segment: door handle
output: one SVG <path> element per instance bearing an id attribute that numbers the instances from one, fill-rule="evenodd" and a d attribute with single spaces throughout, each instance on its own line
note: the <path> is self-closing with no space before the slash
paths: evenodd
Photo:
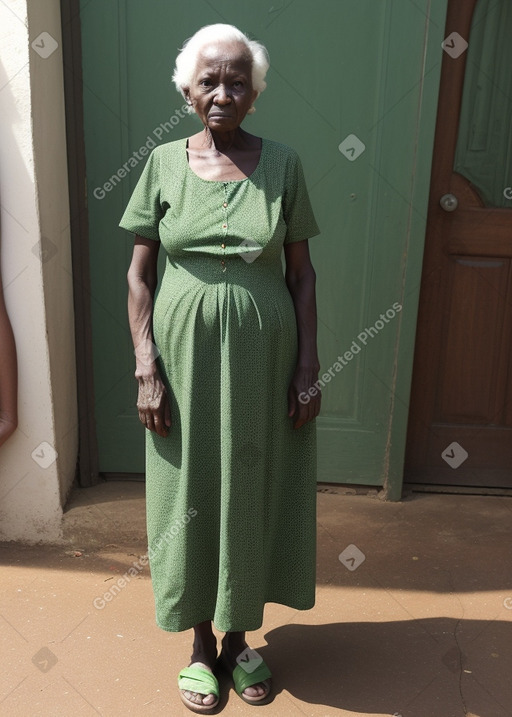
<path id="1" fill-rule="evenodd" d="M 458 201 L 455 195 L 449 193 L 444 195 L 440 199 L 440 204 L 443 210 L 449 212 L 455 211 L 458 206 Z"/>

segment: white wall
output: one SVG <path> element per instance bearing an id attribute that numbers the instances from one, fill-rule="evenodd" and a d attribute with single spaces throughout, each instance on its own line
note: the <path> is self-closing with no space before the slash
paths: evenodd
<path id="1" fill-rule="evenodd" d="M 72 290 L 60 24 L 59 0 L 11 0 L 8 4 L 0 3 L 0 238 L 5 299 L 17 344 L 19 380 L 19 426 L 16 432 L 0 449 L 0 539 L 33 542 L 57 540 L 61 534 L 62 506 L 74 477 L 78 438 Z M 41 240 L 44 253 L 41 257 L 39 249 Z"/>

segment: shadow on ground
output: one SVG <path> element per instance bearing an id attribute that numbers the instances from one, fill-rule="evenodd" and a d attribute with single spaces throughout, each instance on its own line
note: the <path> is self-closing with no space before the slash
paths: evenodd
<path id="1" fill-rule="evenodd" d="M 510 678 L 512 634 L 512 623 L 499 620 L 460 620 L 449 618 L 384 622 L 356 622 L 313 625 L 291 624 L 276 628 L 265 635 L 268 645 L 258 650 L 270 666 L 275 665 L 278 676 L 274 681 L 277 694 L 284 689 L 302 703 L 346 710 L 358 714 L 386 714 L 407 717 L 448 717 L 467 714 L 482 717 L 495 717 L 512 713 L 512 682 Z M 457 702 L 456 686 L 460 680 L 460 713 L 448 707 L 445 699 L 452 693 L 453 701 Z"/>

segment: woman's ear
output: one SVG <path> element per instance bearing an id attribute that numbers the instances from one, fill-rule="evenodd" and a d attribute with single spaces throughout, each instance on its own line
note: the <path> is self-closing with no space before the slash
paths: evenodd
<path id="1" fill-rule="evenodd" d="M 260 94 L 257 90 L 253 90 L 252 102 L 250 107 L 247 112 L 247 114 L 253 114 L 256 110 L 254 106 L 254 102 Z"/>
<path id="2" fill-rule="evenodd" d="M 188 87 L 183 87 L 185 88 L 182 88 L 183 95 L 186 102 L 189 106 L 192 106 L 192 102 L 190 96 L 190 92 Z"/>

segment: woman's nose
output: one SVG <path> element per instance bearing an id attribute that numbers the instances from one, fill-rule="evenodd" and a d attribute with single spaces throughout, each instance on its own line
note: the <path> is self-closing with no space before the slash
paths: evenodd
<path id="1" fill-rule="evenodd" d="M 215 94 L 215 102 L 218 104 L 226 104 L 230 102 L 231 98 L 224 85 L 220 83 Z"/>

